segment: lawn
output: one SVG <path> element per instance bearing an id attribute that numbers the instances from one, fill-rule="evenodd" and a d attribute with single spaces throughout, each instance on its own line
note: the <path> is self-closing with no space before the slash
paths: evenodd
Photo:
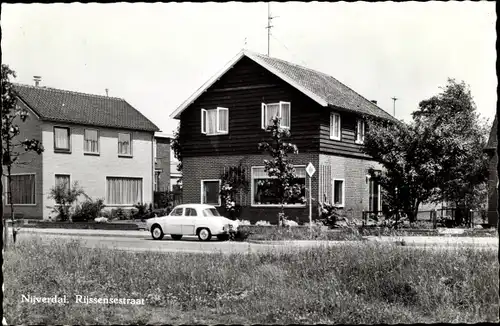
<path id="1" fill-rule="evenodd" d="M 4 316 L 8 324 L 156 324 L 237 324 L 346 323 L 350 324 L 373 323 L 498 322 L 499 296 L 497 251 L 464 249 L 433 251 L 391 245 L 369 244 L 353 247 L 318 248 L 280 253 L 242 254 L 224 254 L 140 253 L 84 248 L 77 241 L 55 240 L 49 245 L 36 239 L 21 241 L 4 254 Z M 144 299 L 146 305 L 115 305 L 74 303 L 75 295 Z M 22 295 L 43 296 L 66 295 L 70 302 L 66 304 L 21 303 Z"/>

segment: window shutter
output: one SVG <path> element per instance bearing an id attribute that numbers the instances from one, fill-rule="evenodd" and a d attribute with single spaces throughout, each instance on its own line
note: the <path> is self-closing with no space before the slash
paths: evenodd
<path id="1" fill-rule="evenodd" d="M 266 119 L 267 105 L 263 103 L 262 102 L 261 109 L 262 113 L 261 114 L 261 125 L 262 129 L 266 130 Z"/>
<path id="2" fill-rule="evenodd" d="M 206 129 L 207 111 L 205 109 L 201 109 L 201 132 L 202 134 L 206 134 Z"/>
<path id="3" fill-rule="evenodd" d="M 217 132 L 223 133 L 227 133 L 228 131 L 228 109 L 226 108 L 217 108 Z"/>

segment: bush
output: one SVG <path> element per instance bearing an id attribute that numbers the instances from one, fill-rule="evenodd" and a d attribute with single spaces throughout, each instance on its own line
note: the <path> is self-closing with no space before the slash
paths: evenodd
<path id="1" fill-rule="evenodd" d="M 84 202 L 80 205 L 76 206 L 75 211 L 71 219 L 75 222 L 94 221 L 97 217 L 101 217 L 100 214 L 104 206 L 104 199 L 98 199 L 95 201 L 89 198 Z"/>
<path id="2" fill-rule="evenodd" d="M 76 180 L 72 186 L 71 186 L 66 183 L 57 184 L 51 188 L 48 197 L 50 199 L 54 199 L 55 203 L 58 205 L 54 207 L 58 214 L 56 218 L 61 221 L 65 221 L 69 219 L 71 215 L 72 205 L 77 201 L 79 196 L 83 195 L 88 198 L 83 189 L 79 186 Z"/>

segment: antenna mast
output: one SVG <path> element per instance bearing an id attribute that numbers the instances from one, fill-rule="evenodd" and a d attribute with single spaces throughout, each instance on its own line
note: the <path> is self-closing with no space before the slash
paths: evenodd
<path id="1" fill-rule="evenodd" d="M 395 113 L 396 112 L 395 109 L 395 104 L 397 99 L 398 101 L 398 98 L 394 97 L 392 97 L 393 103 L 393 114 L 394 118 L 396 116 Z"/>
<path id="2" fill-rule="evenodd" d="M 270 6 L 270 2 L 268 2 L 268 23 L 266 29 L 268 29 L 268 45 L 267 54 L 269 57 L 270 53 L 270 44 L 271 28 L 275 26 L 272 26 L 271 24 L 271 20 L 278 17 L 279 16 L 271 16 Z"/>

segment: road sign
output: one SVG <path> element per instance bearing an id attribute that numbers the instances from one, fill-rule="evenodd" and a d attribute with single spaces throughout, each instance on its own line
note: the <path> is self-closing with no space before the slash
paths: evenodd
<path id="1" fill-rule="evenodd" d="M 306 171 L 310 178 L 311 176 L 312 178 L 312 174 L 313 176 L 316 170 L 314 166 L 309 161 L 309 163 L 306 168 Z"/>

